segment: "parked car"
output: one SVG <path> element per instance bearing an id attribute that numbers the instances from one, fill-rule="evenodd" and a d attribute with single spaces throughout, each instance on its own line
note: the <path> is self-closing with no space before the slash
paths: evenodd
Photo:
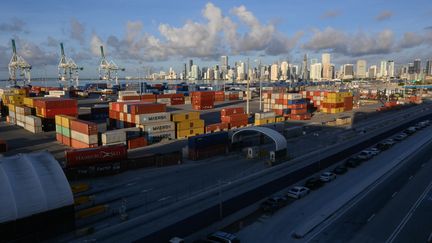
<path id="1" fill-rule="evenodd" d="M 336 175 L 340 175 L 345 173 L 349 170 L 348 169 L 345 165 L 340 165 L 338 166 L 333 169 L 333 173 L 338 174 Z"/>
<path id="2" fill-rule="evenodd" d="M 356 167 L 360 164 L 363 159 L 361 159 L 357 156 L 352 156 L 354 157 L 351 157 L 346 160 L 344 164 L 346 167 L 350 167 L 352 168 Z"/>
<path id="3" fill-rule="evenodd" d="M 391 139 L 387 139 L 383 142 L 389 145 L 390 146 L 392 146 L 396 143 L 395 140 L 394 140 L 390 138 Z"/>
<path id="4" fill-rule="evenodd" d="M 359 159 L 363 160 L 367 160 L 373 157 L 374 154 L 371 152 L 367 150 L 364 150 L 360 152 L 356 157 Z"/>
<path id="5" fill-rule="evenodd" d="M 367 151 L 373 155 L 374 156 L 378 155 L 381 151 L 381 150 L 374 146 L 374 147 L 369 148 L 364 151 Z"/>
<path id="6" fill-rule="evenodd" d="M 240 243 L 240 241 L 237 237 L 236 235 L 229 233 L 221 231 L 218 231 L 208 236 L 207 239 L 218 242 L 227 243 Z"/>
<path id="7" fill-rule="evenodd" d="M 335 179 L 336 179 L 336 174 L 332 172 L 323 172 L 320 176 L 320 180 L 324 182 L 329 182 Z"/>
<path id="8" fill-rule="evenodd" d="M 391 145 L 383 141 L 383 142 L 378 143 L 376 146 L 376 147 L 382 151 L 385 150 L 389 149 L 391 146 Z"/>
<path id="9" fill-rule="evenodd" d="M 295 186 L 288 191 L 287 196 L 298 199 L 301 198 L 306 195 L 310 192 L 310 189 L 306 187 L 300 186 Z"/>
<path id="10" fill-rule="evenodd" d="M 281 207 L 285 206 L 287 204 L 288 200 L 288 199 L 286 196 L 282 195 L 276 195 L 278 196 L 273 196 L 269 198 L 261 204 L 261 209 L 265 212 L 270 212 L 275 211 Z"/>
<path id="11" fill-rule="evenodd" d="M 414 127 L 410 127 L 406 129 L 405 128 L 404 133 L 405 133 L 409 135 L 411 135 L 415 133 L 416 132 L 416 128 Z"/>
<path id="12" fill-rule="evenodd" d="M 399 141 L 401 141 L 405 139 L 408 135 L 407 134 L 402 132 L 403 133 L 401 133 L 394 137 L 394 140 Z"/>
<path id="13" fill-rule="evenodd" d="M 324 185 L 324 182 L 318 177 L 312 177 L 307 180 L 306 179 L 305 186 L 305 187 L 309 188 L 313 190 L 314 189 L 316 189 Z"/>

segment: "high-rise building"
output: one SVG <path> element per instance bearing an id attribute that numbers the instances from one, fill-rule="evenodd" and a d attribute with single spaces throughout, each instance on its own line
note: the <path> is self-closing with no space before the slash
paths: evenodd
<path id="1" fill-rule="evenodd" d="M 307 53 L 306 55 L 305 53 L 302 66 L 302 79 L 307 80 L 309 78 L 308 75 L 307 57 Z"/>
<path id="2" fill-rule="evenodd" d="M 415 72 L 414 63 L 409 63 L 408 66 L 408 74 L 414 74 Z"/>
<path id="3" fill-rule="evenodd" d="M 377 76 L 377 66 L 375 65 L 373 65 L 369 67 L 368 76 L 368 78 L 375 79 Z"/>
<path id="4" fill-rule="evenodd" d="M 393 60 L 389 60 L 387 64 L 387 76 L 390 78 L 394 78 L 395 76 L 395 69 L 394 62 Z"/>
<path id="5" fill-rule="evenodd" d="M 245 80 L 246 76 L 246 66 L 244 62 L 240 62 L 238 63 L 237 64 L 237 80 Z"/>
<path id="6" fill-rule="evenodd" d="M 383 78 L 387 77 L 387 61 L 381 61 L 380 64 L 380 71 L 378 76 L 379 78 Z"/>
<path id="7" fill-rule="evenodd" d="M 221 61 L 220 59 L 221 65 L 221 70 L 222 74 L 226 74 L 228 69 L 228 56 L 221 56 Z"/>
<path id="8" fill-rule="evenodd" d="M 357 61 L 356 72 L 356 77 L 362 79 L 366 78 L 366 67 L 367 65 L 366 60 L 359 60 Z"/>
<path id="9" fill-rule="evenodd" d="M 415 59 L 414 62 L 414 71 L 416 74 L 420 74 L 421 72 L 421 60 L 419 59 Z"/>
<path id="10" fill-rule="evenodd" d="M 318 63 L 318 59 L 314 58 L 312 59 L 311 60 L 311 65 Z"/>
<path id="11" fill-rule="evenodd" d="M 192 71 L 193 61 L 191 58 L 189 61 L 189 72 L 191 72 Z"/>
<path id="12" fill-rule="evenodd" d="M 314 81 L 321 81 L 322 79 L 322 64 L 320 63 L 313 63 L 315 64 L 311 64 L 310 73 L 310 79 Z"/>
<path id="13" fill-rule="evenodd" d="M 430 60 L 427 60 L 426 65 L 426 75 L 431 76 L 432 76 L 432 59 L 428 59 Z"/>
<path id="14" fill-rule="evenodd" d="M 289 72 L 288 73 L 289 69 L 289 65 L 288 62 L 284 61 L 281 64 L 281 68 L 280 66 L 281 72 L 281 78 L 279 79 L 283 80 L 287 80 L 289 77 L 288 78 Z"/>
<path id="15" fill-rule="evenodd" d="M 279 69 L 278 64 L 275 64 L 271 65 L 270 77 L 271 81 L 278 81 L 279 79 Z"/>
<path id="16" fill-rule="evenodd" d="M 186 79 L 188 75 L 189 71 L 188 73 L 187 67 L 187 65 L 188 64 L 184 63 L 183 78 L 181 79 Z"/>
<path id="17" fill-rule="evenodd" d="M 353 79 L 354 75 L 354 65 L 352 64 L 344 64 L 343 67 L 343 79 Z"/>
<path id="18" fill-rule="evenodd" d="M 326 80 L 328 80 L 332 79 L 331 68 L 331 55 L 328 53 L 323 53 L 322 56 L 322 67 L 323 69 L 322 74 L 322 78 Z"/>
<path id="19" fill-rule="evenodd" d="M 190 79 L 193 80 L 200 80 L 200 71 L 199 66 L 195 65 L 194 65 L 191 66 Z M 190 62 L 191 64 L 192 59 Z"/>

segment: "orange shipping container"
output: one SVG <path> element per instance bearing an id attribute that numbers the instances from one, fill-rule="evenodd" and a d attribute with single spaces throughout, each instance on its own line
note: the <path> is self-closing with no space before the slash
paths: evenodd
<path id="1" fill-rule="evenodd" d="M 244 114 L 244 110 L 243 107 L 234 107 L 232 108 L 225 108 L 221 110 L 221 116 L 227 116 L 235 114 Z"/>
<path id="2" fill-rule="evenodd" d="M 94 148 L 98 147 L 98 144 L 87 144 L 77 140 L 73 139 L 71 139 L 71 143 L 70 147 L 77 148 Z"/>
<path id="3" fill-rule="evenodd" d="M 142 147 L 144 147 L 148 145 L 147 140 L 143 137 L 139 137 L 135 138 L 128 140 L 128 149 L 132 149 Z"/>
<path id="4" fill-rule="evenodd" d="M 70 122 L 70 126 L 71 130 L 74 130 L 81 133 L 88 135 L 93 135 L 98 133 L 98 128 L 96 123 L 80 120 L 71 120 Z"/>
<path id="5" fill-rule="evenodd" d="M 248 115 L 246 114 L 233 114 L 233 115 L 221 117 L 221 121 L 224 123 L 229 123 L 237 121 L 246 121 L 247 124 L 248 119 Z"/>

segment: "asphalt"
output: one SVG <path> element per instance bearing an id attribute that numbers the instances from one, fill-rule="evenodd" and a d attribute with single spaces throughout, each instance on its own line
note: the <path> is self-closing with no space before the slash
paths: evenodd
<path id="1" fill-rule="evenodd" d="M 425 242 L 432 230 L 432 223 L 429 216 L 432 208 L 430 204 L 431 191 L 429 187 L 426 198 L 420 198 L 425 189 L 431 181 L 430 175 L 432 171 L 431 155 L 432 143 L 411 157 L 408 162 L 402 166 L 388 178 L 371 191 L 353 207 L 330 225 L 310 242 L 387 242 L 390 238 L 394 231 L 395 233 L 394 237 L 391 242 Z M 397 229 L 404 219 L 409 213 L 413 215 L 405 224 L 398 233 Z M 421 199 L 419 207 L 414 212 L 410 212 L 410 210 L 419 198 Z"/>

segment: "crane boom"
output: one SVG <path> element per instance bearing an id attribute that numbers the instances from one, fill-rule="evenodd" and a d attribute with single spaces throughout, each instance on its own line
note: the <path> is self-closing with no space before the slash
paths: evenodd
<path id="1" fill-rule="evenodd" d="M 8 66 L 9 74 L 9 79 L 13 84 L 15 87 L 17 84 L 17 72 L 22 77 L 23 83 L 23 84 L 28 83 L 30 83 L 31 80 L 30 71 L 32 67 L 27 61 L 25 61 L 23 57 L 17 54 L 15 41 L 16 40 L 12 39 L 12 56 Z"/>
<path id="2" fill-rule="evenodd" d="M 99 66 L 99 76 L 100 80 L 106 80 L 111 81 L 115 80 L 115 81 L 117 85 L 119 84 L 118 79 L 118 71 L 125 71 L 125 68 L 120 67 L 112 60 L 108 61 L 105 56 L 103 46 L 100 46 L 101 56 L 101 58 Z"/>

